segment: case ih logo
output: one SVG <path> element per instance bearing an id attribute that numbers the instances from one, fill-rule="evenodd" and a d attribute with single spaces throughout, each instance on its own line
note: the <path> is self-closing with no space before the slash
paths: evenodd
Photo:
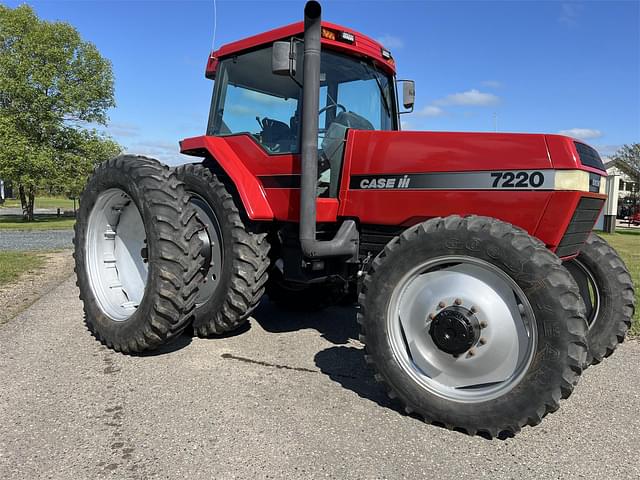
<path id="1" fill-rule="evenodd" d="M 407 174 L 399 178 L 397 177 L 375 178 L 364 178 L 360 181 L 359 185 L 360 189 L 385 189 L 404 188 L 408 188 L 410 183 L 411 179 Z"/>

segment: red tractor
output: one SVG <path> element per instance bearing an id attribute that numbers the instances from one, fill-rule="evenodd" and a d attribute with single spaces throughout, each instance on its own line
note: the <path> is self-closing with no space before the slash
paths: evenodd
<path id="1" fill-rule="evenodd" d="M 607 174 L 596 150 L 565 136 L 532 134 L 400 132 L 399 115 L 414 105 L 414 82 L 395 80 L 395 64 L 390 52 L 374 40 L 350 29 L 322 21 L 319 3 L 307 2 L 304 21 L 225 45 L 209 57 L 205 75 L 215 81 L 206 135 L 182 140 L 181 152 L 201 160 L 172 169 L 146 157 L 124 155 L 97 166 L 82 195 L 75 235 L 76 273 L 89 329 L 104 345 L 127 354 L 155 348 L 179 335 L 188 325 L 200 336 L 219 335 L 241 327 L 266 292 L 273 301 L 314 308 L 357 294 L 358 316 L 366 359 L 391 397 L 429 422 L 489 437 L 514 434 L 525 425 L 535 425 L 571 393 L 583 369 L 609 355 L 624 338 L 634 311 L 633 283 L 623 262 L 610 246 L 591 231 L 605 200 L 600 180 Z"/>

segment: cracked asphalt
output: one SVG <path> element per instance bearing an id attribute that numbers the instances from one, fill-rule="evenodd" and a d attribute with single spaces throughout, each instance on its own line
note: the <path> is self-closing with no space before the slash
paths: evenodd
<path id="1" fill-rule="evenodd" d="M 375 384 L 364 364 L 362 346 L 358 341 L 353 309 L 333 308 L 317 314 L 284 313 L 266 301 L 258 308 L 247 329 L 238 335 L 207 340 L 184 337 L 155 354 L 129 357 L 110 351 L 94 340 L 84 328 L 73 277 L 0 328 L 0 479 L 187 478 L 191 479 L 322 478 L 438 478 L 552 478 L 640 478 L 637 448 L 640 443 L 640 343 L 627 341 L 604 363 L 587 370 L 572 397 L 537 427 L 527 428 L 513 439 L 488 441 L 435 427 L 400 413 Z"/>

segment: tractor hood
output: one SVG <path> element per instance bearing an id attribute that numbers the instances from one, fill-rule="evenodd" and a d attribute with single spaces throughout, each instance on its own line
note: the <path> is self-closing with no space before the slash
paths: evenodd
<path id="1" fill-rule="evenodd" d="M 534 134 L 490 133 L 363 131 L 351 130 L 348 141 L 351 160 L 351 175 L 378 174 L 401 174 L 431 172 L 446 172 L 524 170 L 576 169 L 606 175 L 604 167 L 598 153 L 591 147 L 574 139 L 558 135 Z"/>

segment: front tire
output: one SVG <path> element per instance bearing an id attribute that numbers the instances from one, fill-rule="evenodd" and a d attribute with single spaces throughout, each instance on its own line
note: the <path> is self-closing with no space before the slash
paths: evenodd
<path id="1" fill-rule="evenodd" d="M 592 232 L 587 239 L 576 259 L 564 263 L 566 267 L 576 280 L 586 307 L 586 317 L 589 328 L 587 336 L 588 349 L 587 365 L 597 364 L 613 353 L 619 343 L 623 342 L 626 334 L 631 325 L 635 307 L 635 299 L 633 282 L 626 266 L 615 250 L 602 238 Z"/>
<path id="2" fill-rule="evenodd" d="M 180 334 L 192 318 L 202 262 L 200 233 L 203 228 L 181 182 L 173 175 L 168 167 L 151 158 L 129 155 L 122 155 L 97 166 L 82 193 L 75 227 L 74 246 L 75 270 L 87 326 L 94 336 L 109 347 L 125 353 L 139 352 L 156 348 Z"/>
<path id="3" fill-rule="evenodd" d="M 451 216 L 446 218 L 436 218 L 410 228 L 392 240 L 376 258 L 365 278 L 359 301 L 361 308 L 358 316 L 367 360 L 377 372 L 376 379 L 384 384 L 390 396 L 399 399 L 408 413 L 415 412 L 431 423 L 489 437 L 513 435 L 525 425 L 537 425 L 547 413 L 558 409 L 560 399 L 568 397 L 576 384 L 586 357 L 584 307 L 576 285 L 557 257 L 523 230 L 492 218 Z"/>

